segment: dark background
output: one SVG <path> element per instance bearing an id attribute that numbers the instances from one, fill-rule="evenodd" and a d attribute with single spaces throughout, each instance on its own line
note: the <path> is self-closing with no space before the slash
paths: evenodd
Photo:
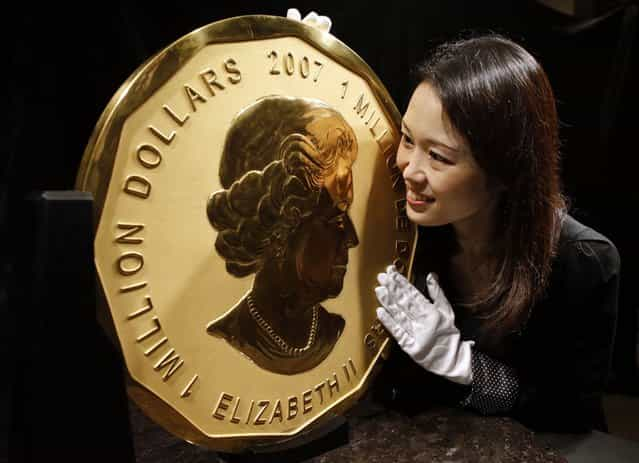
<path id="1" fill-rule="evenodd" d="M 376 3 L 354 0 L 335 3 L 298 0 L 294 2 L 179 2 L 166 6 L 153 2 L 80 3 L 71 7 L 59 3 L 39 7 L 26 2 L 8 7 L 3 22 L 3 88 L 0 180 L 0 358 L 9 360 L 9 381 L 0 381 L 0 430 L 8 429 L 9 404 L 16 391 L 12 387 L 12 367 L 18 358 L 11 348 L 25 333 L 16 333 L 12 316 L 24 309 L 24 282 L 17 279 L 16 266 L 25 255 L 25 195 L 34 190 L 71 190 L 83 151 L 94 126 L 113 93 L 144 60 L 183 35 L 210 22 L 245 14 L 285 15 L 288 7 L 298 7 L 304 15 L 312 9 L 333 18 L 332 33 L 358 53 L 380 77 L 403 113 L 414 84 L 408 73 L 435 44 L 471 30 L 500 32 L 516 40 L 534 54 L 545 67 L 555 90 L 562 127 L 563 177 L 573 216 L 609 237 L 617 245 L 623 262 L 618 332 L 610 391 L 637 394 L 637 315 L 639 303 L 633 293 L 639 272 L 639 246 L 636 241 L 635 213 L 639 211 L 637 111 L 638 96 L 637 2 L 604 2 L 595 14 L 570 18 L 531 1 L 430 0 Z M 54 304 L 41 310 L 62 310 Z M 0 458 L 7 452 L 5 438 Z"/>

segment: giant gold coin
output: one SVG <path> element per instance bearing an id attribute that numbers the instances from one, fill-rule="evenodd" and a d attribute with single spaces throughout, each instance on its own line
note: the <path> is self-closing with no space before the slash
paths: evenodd
<path id="1" fill-rule="evenodd" d="M 391 263 L 409 273 L 416 233 L 406 216 L 402 179 L 393 159 L 399 137 L 399 114 L 386 90 L 368 66 L 334 36 L 280 17 L 246 16 L 214 23 L 186 35 L 144 63 L 115 94 L 98 123 L 86 149 L 76 187 L 94 193 L 96 216 L 95 258 L 107 327 L 122 352 L 129 378 L 128 393 L 147 414 L 181 438 L 216 449 L 234 451 L 291 441 L 347 410 L 365 390 L 378 363 L 388 350 L 389 340 L 375 316 L 376 275 Z"/>

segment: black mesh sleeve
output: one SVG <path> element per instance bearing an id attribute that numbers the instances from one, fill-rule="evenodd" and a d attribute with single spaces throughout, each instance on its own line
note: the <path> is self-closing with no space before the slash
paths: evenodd
<path id="1" fill-rule="evenodd" d="M 510 411 L 516 403 L 519 393 L 519 381 L 515 370 L 479 351 L 473 349 L 472 358 L 472 364 L 473 380 L 470 394 L 460 403 L 463 407 L 472 409 L 484 415 L 504 414 Z"/>

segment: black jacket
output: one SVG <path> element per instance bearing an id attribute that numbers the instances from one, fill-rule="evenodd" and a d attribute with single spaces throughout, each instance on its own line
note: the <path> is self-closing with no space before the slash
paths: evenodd
<path id="1" fill-rule="evenodd" d="M 476 345 L 473 349 L 473 384 L 469 386 L 458 385 L 428 372 L 417 365 L 397 347 L 376 382 L 374 390 L 377 397 L 390 405 L 414 412 L 437 403 L 461 404 L 485 414 L 504 414 L 512 416 L 532 429 L 557 432 L 580 432 L 592 429 L 607 430 L 602 404 L 602 396 L 609 376 L 616 321 L 620 263 L 618 252 L 610 240 L 565 214 L 558 248 L 545 297 L 533 307 L 527 322 L 519 331 L 504 338 L 496 351 L 484 352 Z M 481 328 L 477 320 L 456 311 L 456 324 L 464 339 L 478 339 Z M 423 289 L 424 272 L 416 270 L 415 285 Z"/>

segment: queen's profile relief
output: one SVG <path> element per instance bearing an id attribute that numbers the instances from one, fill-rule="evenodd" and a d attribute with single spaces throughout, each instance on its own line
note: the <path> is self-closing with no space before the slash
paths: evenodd
<path id="1" fill-rule="evenodd" d="M 222 189 L 212 194 L 207 203 L 207 215 L 211 224 L 218 232 L 215 243 L 216 252 L 226 261 L 226 271 L 237 278 L 255 274 L 251 290 L 228 312 L 208 324 L 207 333 L 223 339 L 264 369 L 281 374 L 295 374 L 309 370 L 321 363 L 333 349 L 343 332 L 345 321 L 340 315 L 328 312 L 320 302 L 338 296 L 342 288 L 348 260 L 348 249 L 358 244 L 357 234 L 347 212 L 353 198 L 352 166 L 357 156 L 357 142 L 353 130 L 339 113 L 318 100 L 277 96 L 270 96 L 259 99 L 236 115 L 227 134 L 219 170 Z"/>

